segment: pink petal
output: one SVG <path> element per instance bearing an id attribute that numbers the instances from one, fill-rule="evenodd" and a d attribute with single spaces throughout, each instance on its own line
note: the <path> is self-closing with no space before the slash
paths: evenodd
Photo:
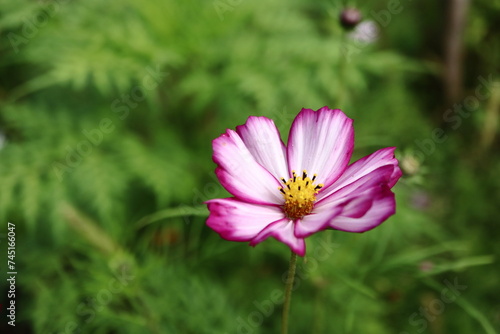
<path id="1" fill-rule="evenodd" d="M 332 110 L 324 107 L 316 111 L 306 109 L 302 109 L 295 119 L 292 125 L 288 141 L 288 165 L 291 172 L 293 170 L 299 173 L 306 169 L 309 175 L 318 174 L 317 183 L 323 183 L 325 188 L 339 178 L 346 168 L 351 157 L 354 143 L 354 132 L 351 120 L 340 109 Z"/>
<path id="2" fill-rule="evenodd" d="M 317 205 L 323 202 L 341 202 L 343 199 L 352 198 L 363 195 L 368 190 L 379 187 L 383 185 L 387 186 L 391 179 L 391 177 L 394 173 L 394 165 L 385 165 L 387 166 L 382 166 L 357 179 L 353 179 L 351 183 L 342 183 L 341 186 L 337 186 L 337 182 L 331 185 L 331 187 L 325 190 L 326 195 L 320 192 L 317 197 L 318 199 Z"/>
<path id="3" fill-rule="evenodd" d="M 387 181 L 387 185 L 391 188 L 397 181 L 401 177 L 402 173 L 398 165 L 398 162 L 394 155 L 395 147 L 388 147 L 377 151 L 372 154 L 358 160 L 349 166 L 338 180 L 327 189 L 324 188 L 318 195 L 318 200 L 328 196 L 338 190 L 347 185 L 355 182 L 366 175 L 383 166 L 393 166 L 392 172 Z"/>
<path id="4" fill-rule="evenodd" d="M 284 200 L 282 195 L 279 191 L 280 183 L 276 178 L 259 163 L 249 150 L 239 135 L 234 130 L 226 130 L 228 131 L 213 141 L 213 161 L 219 165 L 216 170 L 216 174 L 225 189 L 237 198 L 257 204 L 282 204 Z"/>
<path id="5" fill-rule="evenodd" d="M 375 195 L 369 195 L 366 199 L 367 203 L 371 202 L 370 208 L 366 211 L 364 215 L 360 217 L 353 217 L 351 212 L 348 211 L 332 219 L 330 223 L 330 227 L 339 230 L 351 232 L 365 232 L 379 225 L 392 215 L 395 213 L 395 200 L 394 193 L 387 187 L 383 187 L 384 189 Z"/>
<path id="6" fill-rule="evenodd" d="M 380 197 L 380 194 L 387 194 L 388 184 L 394 169 L 393 164 L 380 167 L 366 175 L 343 187 L 326 197 L 316 203 L 313 212 L 319 214 L 318 221 L 310 226 L 305 223 L 303 225 L 308 227 L 299 226 L 304 230 L 296 229 L 296 235 L 300 238 L 314 233 L 314 229 L 319 230 L 329 228 L 337 228 L 331 223 L 337 221 L 337 217 L 348 217 L 350 221 L 364 217 L 372 208 L 374 204 L 374 199 Z M 374 221 L 371 226 L 375 226 L 382 221 Z M 356 229 L 365 227 L 363 226 L 359 227 L 355 225 L 352 231 L 357 231 Z M 304 220 L 310 218 L 307 215 Z M 345 228 L 343 230 L 351 231 Z"/>
<path id="7" fill-rule="evenodd" d="M 296 221 L 294 232 L 295 236 L 299 238 L 304 238 L 309 236 L 319 231 L 329 228 L 329 224 L 332 219 L 341 213 L 342 214 L 344 203 L 338 203 L 329 203 L 328 202 L 329 206 L 321 205 L 315 207 L 311 214 L 305 216 L 301 219 Z"/>
<path id="8" fill-rule="evenodd" d="M 269 225 L 263 230 L 251 241 L 250 245 L 254 246 L 259 243 L 270 237 L 277 239 L 279 241 L 284 243 L 289 246 L 291 250 L 300 256 L 304 256 L 306 249 L 305 240 L 302 238 L 297 238 L 294 233 L 294 222 L 284 217 L 282 220 L 276 221 Z"/>
<path id="9" fill-rule="evenodd" d="M 282 141 L 279 133 L 273 121 L 265 117 L 255 117 L 253 116 L 248 118 L 247 122 L 243 125 L 237 127 L 236 129 L 246 146 L 257 162 L 270 172 L 276 179 L 288 178 L 288 170 L 285 155 L 285 146 Z"/>
<path id="10" fill-rule="evenodd" d="M 364 195 L 358 195 L 358 197 L 355 197 L 346 203 L 340 215 L 336 216 L 347 216 L 353 218 L 359 218 L 366 214 L 367 211 L 372 207 L 374 195 L 377 195 L 382 189 L 373 188 L 364 192 Z"/>
<path id="11" fill-rule="evenodd" d="M 306 216 L 296 224 L 295 231 L 295 236 L 304 238 L 317 232 L 331 227 L 329 223 L 339 215 L 355 218 L 361 217 L 371 208 L 373 195 L 379 193 L 381 180 L 389 173 L 390 167 L 385 167 L 380 171 L 377 176 L 366 177 L 350 187 L 346 187 L 334 194 L 316 203 L 312 213 Z"/>
<path id="12" fill-rule="evenodd" d="M 234 198 L 227 198 L 223 199 L 216 199 L 207 201 L 208 207 L 210 214 L 207 220 L 207 225 L 218 233 L 223 239 L 234 241 L 250 241 L 255 237 L 270 224 L 284 218 L 284 214 L 280 208 L 273 206 L 260 205 L 247 203 Z"/>

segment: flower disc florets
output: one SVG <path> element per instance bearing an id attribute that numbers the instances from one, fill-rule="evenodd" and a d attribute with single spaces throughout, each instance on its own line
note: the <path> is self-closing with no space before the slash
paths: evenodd
<path id="1" fill-rule="evenodd" d="M 322 184 L 315 185 L 314 181 L 318 175 L 314 174 L 312 178 L 307 177 L 307 172 L 305 169 L 300 177 L 296 175 L 295 171 L 292 171 L 293 177 L 287 181 L 283 178 L 281 179 L 285 186 L 278 188 L 283 194 L 285 201 L 283 208 L 285 214 L 287 218 L 295 220 L 296 219 L 300 219 L 311 212 L 314 206 L 314 202 L 316 201 L 316 195 L 323 186 Z"/>

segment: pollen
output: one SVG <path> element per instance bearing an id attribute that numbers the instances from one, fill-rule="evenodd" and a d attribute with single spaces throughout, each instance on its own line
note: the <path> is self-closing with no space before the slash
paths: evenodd
<path id="1" fill-rule="evenodd" d="M 290 219 L 300 219 L 312 212 L 316 199 L 316 195 L 323 186 L 323 184 L 315 184 L 314 182 L 317 176 L 315 173 L 312 178 L 309 178 L 305 169 L 300 177 L 292 170 L 292 177 L 287 181 L 284 177 L 281 180 L 285 186 L 279 187 L 279 191 L 283 194 L 285 201 L 283 208 L 286 217 Z"/>

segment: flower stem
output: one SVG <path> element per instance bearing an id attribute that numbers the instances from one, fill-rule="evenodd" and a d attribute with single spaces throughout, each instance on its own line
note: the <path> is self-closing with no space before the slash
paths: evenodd
<path id="1" fill-rule="evenodd" d="M 283 309 L 282 318 L 282 323 L 281 334 L 288 334 L 288 320 L 290 305 L 292 289 L 295 275 L 297 255 L 292 251 L 291 254 L 287 279 L 285 285 L 285 293 Z"/>

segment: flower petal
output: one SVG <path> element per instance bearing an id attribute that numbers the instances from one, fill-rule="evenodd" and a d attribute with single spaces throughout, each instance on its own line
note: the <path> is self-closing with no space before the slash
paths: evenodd
<path id="1" fill-rule="evenodd" d="M 351 200 L 344 206 L 340 216 L 347 216 L 353 218 L 359 218 L 366 214 L 367 211 L 372 207 L 374 194 L 378 194 L 380 190 L 373 188 L 369 191 L 365 192 L 365 194 L 361 196 L 356 197 Z"/>
<path id="2" fill-rule="evenodd" d="M 240 136 L 248 149 L 255 159 L 260 164 L 272 174 L 278 180 L 284 177 L 288 178 L 288 170 L 285 157 L 286 148 L 282 141 L 278 130 L 272 120 L 265 117 L 255 117 L 253 116 L 248 118 L 247 122 L 243 125 L 236 127 L 236 131 Z"/>
<path id="3" fill-rule="evenodd" d="M 387 148 L 381 149 L 365 157 L 358 160 L 349 166 L 338 180 L 328 188 L 323 188 L 317 197 L 320 200 L 328 196 L 347 185 L 355 182 L 366 175 L 383 166 L 394 166 L 387 182 L 387 184 L 391 189 L 401 176 L 402 173 L 398 165 L 398 160 L 395 158 L 394 153 L 395 147 L 389 147 Z"/>
<path id="4" fill-rule="evenodd" d="M 269 225 L 263 230 L 251 241 L 250 245 L 254 246 L 255 245 L 263 241 L 269 237 L 273 237 L 279 241 L 284 243 L 290 247 L 293 252 L 300 256 L 304 256 L 306 249 L 305 240 L 302 238 L 297 238 L 294 233 L 294 222 L 286 218 L 284 218 Z"/>
<path id="5" fill-rule="evenodd" d="M 329 228 L 329 224 L 332 219 L 341 213 L 342 213 L 343 209 L 344 203 L 335 203 L 334 205 L 330 205 L 316 206 L 311 214 L 305 216 L 301 219 L 296 221 L 294 232 L 295 236 L 299 238 L 304 238 L 309 236 L 319 231 Z"/>
<path id="6" fill-rule="evenodd" d="M 384 189 L 374 196 L 371 194 L 365 197 L 367 203 L 371 202 L 370 208 L 366 211 L 364 215 L 360 217 L 353 217 L 351 212 L 347 211 L 335 217 L 330 223 L 330 227 L 339 230 L 351 232 L 365 232 L 379 225 L 392 215 L 395 213 L 395 197 L 393 192 L 387 187 L 383 187 Z"/>
<path id="7" fill-rule="evenodd" d="M 344 184 L 343 187 L 338 187 L 336 183 L 329 188 L 335 189 L 334 192 L 329 191 L 327 196 L 323 195 L 316 204 L 319 207 L 326 205 L 327 206 L 337 205 L 341 203 L 355 199 L 357 197 L 365 195 L 369 191 L 376 189 L 381 190 L 383 186 L 387 187 L 395 167 L 392 165 L 385 165 L 387 166 L 382 166 L 374 170 L 358 179 L 354 180 L 352 183 Z"/>
<path id="8" fill-rule="evenodd" d="M 306 109 L 302 109 L 295 119 L 292 125 L 288 141 L 288 164 L 290 171 L 295 171 L 299 173 L 306 169 L 309 175 L 318 174 L 316 182 L 323 183 L 326 188 L 341 176 L 347 166 L 351 157 L 354 143 L 354 132 L 351 120 L 339 109 L 331 110 L 327 107 L 323 107 L 317 111 Z"/>
<path id="9" fill-rule="evenodd" d="M 368 176 L 349 187 L 344 187 L 336 193 L 316 203 L 312 213 L 304 217 L 295 227 L 295 236 L 304 238 L 314 233 L 331 227 L 329 223 L 338 216 L 348 216 L 353 218 L 357 218 L 361 217 L 371 208 L 373 196 L 381 191 L 381 181 L 387 178 L 387 174 L 391 173 L 391 167 L 384 167 L 375 175 Z"/>
<path id="10" fill-rule="evenodd" d="M 297 226 L 295 234 L 299 237 L 305 237 L 315 232 L 315 230 L 320 230 L 332 227 L 332 222 L 339 216 L 347 217 L 354 219 L 363 217 L 372 207 L 374 198 L 385 192 L 385 189 L 389 189 L 387 183 L 393 173 L 394 166 L 390 165 L 379 167 L 379 168 L 364 176 L 350 184 L 347 185 L 317 202 L 316 203 L 313 211 L 320 217 L 311 217 L 315 214 L 303 218 L 307 221 L 300 226 Z M 315 220 L 308 224 L 307 219 L 313 219 Z"/>
<path id="11" fill-rule="evenodd" d="M 223 239 L 234 241 L 250 241 L 255 237 L 268 225 L 276 221 L 284 218 L 284 214 L 280 208 L 273 206 L 261 205 L 246 203 L 234 198 L 227 198 L 223 199 L 217 199 L 206 201 L 210 214 L 207 220 L 207 225 L 218 233 Z"/>
<path id="12" fill-rule="evenodd" d="M 239 135 L 234 130 L 226 130 L 228 131 L 213 141 L 213 160 L 219 166 L 216 170 L 216 174 L 225 189 L 237 198 L 257 204 L 282 204 L 284 200 L 282 194 L 279 192 L 280 182 L 256 160 Z"/>
<path id="13" fill-rule="evenodd" d="M 380 224 L 391 215 L 395 213 L 395 204 L 394 195 L 390 190 L 389 184 L 394 173 L 395 165 L 386 165 L 378 168 L 361 177 L 353 182 L 344 186 L 321 200 L 316 204 L 319 210 L 323 210 L 340 206 L 344 207 L 342 212 L 332 218 L 328 224 L 332 228 L 352 232 L 363 232 L 372 228 Z"/>

